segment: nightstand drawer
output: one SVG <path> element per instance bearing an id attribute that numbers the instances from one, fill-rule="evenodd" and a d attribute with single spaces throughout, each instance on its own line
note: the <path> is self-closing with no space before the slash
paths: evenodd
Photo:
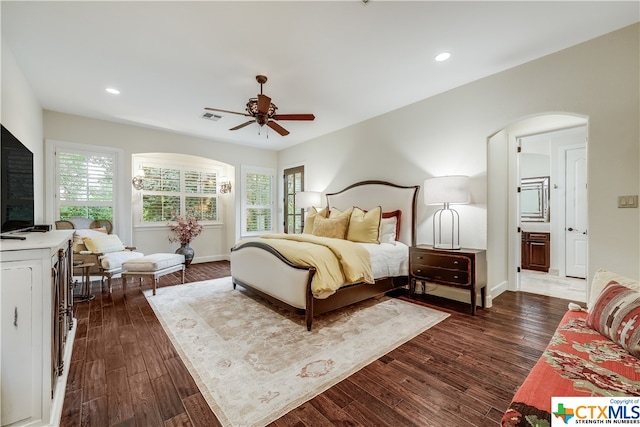
<path id="1" fill-rule="evenodd" d="M 465 271 L 470 271 L 469 265 L 470 261 L 468 257 L 444 254 L 428 253 L 424 251 L 416 251 L 411 253 L 411 264 L 417 266 L 436 266 L 443 268 Z"/>
<path id="2" fill-rule="evenodd" d="M 411 275 L 418 279 L 422 279 L 427 281 L 440 282 L 445 282 L 463 286 L 471 284 L 469 274 L 467 271 L 454 270 L 444 269 L 436 267 L 422 266 L 414 266 L 412 268 Z"/>

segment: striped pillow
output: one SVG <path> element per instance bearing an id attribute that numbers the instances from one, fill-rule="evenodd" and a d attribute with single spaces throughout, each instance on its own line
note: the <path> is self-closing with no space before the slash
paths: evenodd
<path id="1" fill-rule="evenodd" d="M 620 345 L 636 358 L 640 358 L 640 292 L 628 288 L 615 281 L 610 281 L 599 296 L 590 310 L 587 319 L 588 326 Z"/>

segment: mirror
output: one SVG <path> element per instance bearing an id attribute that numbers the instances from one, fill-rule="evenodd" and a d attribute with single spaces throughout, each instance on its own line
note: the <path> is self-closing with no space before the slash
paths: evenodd
<path id="1" fill-rule="evenodd" d="M 549 176 L 543 177 L 521 178 L 521 222 L 549 222 Z"/>

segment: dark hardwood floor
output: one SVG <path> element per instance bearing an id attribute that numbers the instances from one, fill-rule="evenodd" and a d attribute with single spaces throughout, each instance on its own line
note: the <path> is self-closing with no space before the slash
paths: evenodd
<path id="1" fill-rule="evenodd" d="M 421 303 L 449 312 L 450 317 L 274 422 L 271 426 L 496 426 L 516 390 L 540 356 L 567 307 L 567 300 L 525 293 L 505 292 L 496 299 L 491 309 L 479 309 L 476 316 L 470 316 L 468 305 L 434 297 L 425 297 Z M 62 426 L 215 426 L 219 424 L 166 335 L 139 287 L 130 285 L 124 293 L 120 281 L 115 279 L 112 294 L 101 292 L 99 281 L 92 282 L 93 301 L 75 304 L 78 325 L 62 415 Z M 191 282 L 229 276 L 229 262 L 191 264 L 186 271 L 186 281 Z M 179 283 L 179 272 L 160 278 L 160 287 Z"/>

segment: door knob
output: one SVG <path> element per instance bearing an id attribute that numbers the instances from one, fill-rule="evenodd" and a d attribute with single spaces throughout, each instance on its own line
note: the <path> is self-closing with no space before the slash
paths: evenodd
<path id="1" fill-rule="evenodd" d="M 568 231 L 577 231 L 577 230 L 571 227 L 567 228 Z"/>

